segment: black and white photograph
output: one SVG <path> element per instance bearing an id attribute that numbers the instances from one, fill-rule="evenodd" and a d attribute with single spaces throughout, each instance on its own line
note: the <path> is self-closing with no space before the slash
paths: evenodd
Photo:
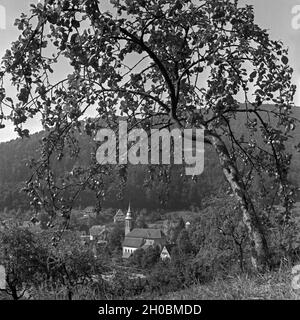
<path id="1" fill-rule="evenodd" d="M 116 316 L 120 319 L 135 317 L 185 315 L 206 319 L 205 312 L 218 307 L 203 301 L 280 300 L 300 300 L 300 0 L 0 0 L 0 304 L 21 300 L 22 307 L 37 301 L 95 301 L 92 318 Z"/>

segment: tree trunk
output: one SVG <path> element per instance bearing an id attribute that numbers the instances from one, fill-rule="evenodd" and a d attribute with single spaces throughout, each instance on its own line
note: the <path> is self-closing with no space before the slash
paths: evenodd
<path id="1" fill-rule="evenodd" d="M 239 255 L 240 259 L 240 269 L 243 274 L 244 272 L 244 254 L 241 242 L 240 244 L 238 244 Z"/>
<path id="2" fill-rule="evenodd" d="M 255 270 L 259 272 L 265 272 L 268 265 L 268 248 L 261 224 L 257 216 L 252 202 L 245 189 L 244 184 L 234 163 L 230 157 L 229 153 L 225 144 L 219 136 L 214 133 L 211 137 L 211 142 L 217 153 L 225 176 L 231 187 L 234 194 L 240 205 L 242 213 L 242 218 L 244 223 L 247 228 L 252 250 L 251 255 L 252 264 Z"/>
<path id="3" fill-rule="evenodd" d="M 16 287 L 12 286 L 10 287 L 11 291 L 11 295 L 14 301 L 15 300 L 19 300 L 19 298 Z"/>
<path id="4" fill-rule="evenodd" d="M 72 301 L 73 295 L 72 289 L 69 289 L 68 287 L 67 293 L 69 302 L 70 301 Z"/>

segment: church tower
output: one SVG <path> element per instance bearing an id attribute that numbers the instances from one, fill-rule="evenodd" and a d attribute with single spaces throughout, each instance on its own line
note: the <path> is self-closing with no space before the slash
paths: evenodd
<path id="1" fill-rule="evenodd" d="M 125 219 L 125 236 L 129 233 L 131 232 L 132 226 L 132 215 L 130 206 L 130 202 L 129 205 L 127 213 Z"/>

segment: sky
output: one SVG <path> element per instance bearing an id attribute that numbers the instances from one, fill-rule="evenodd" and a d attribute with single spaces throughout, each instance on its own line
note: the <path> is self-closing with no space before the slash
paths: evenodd
<path id="1" fill-rule="evenodd" d="M 272 38 L 278 40 L 282 40 L 285 45 L 289 48 L 289 54 L 290 64 L 294 69 L 294 82 L 298 87 L 295 99 L 295 104 L 300 107 L 300 59 L 298 58 L 300 53 L 300 0 L 239 0 L 240 5 L 249 4 L 254 6 L 256 23 L 268 30 Z M 9 48 L 11 42 L 17 39 L 19 31 L 14 25 L 15 19 L 19 17 L 22 12 L 28 12 L 31 3 L 38 3 L 40 0 L 0 0 L 0 58 L 4 55 L 5 51 Z M 7 125 L 5 129 L 0 129 L 0 142 L 7 141 L 16 138 L 12 125 Z M 29 121 L 27 127 L 31 133 L 42 130 L 38 119 Z"/>

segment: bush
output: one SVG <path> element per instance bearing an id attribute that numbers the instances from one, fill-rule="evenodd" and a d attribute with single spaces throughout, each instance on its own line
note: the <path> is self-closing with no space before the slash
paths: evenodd
<path id="1" fill-rule="evenodd" d="M 268 231 L 267 233 L 267 240 L 269 244 L 271 264 L 272 267 L 280 267 L 284 260 L 290 262 L 288 263 L 294 264 L 300 261 L 300 233 L 299 235 L 300 223 L 299 215 L 297 212 L 293 211 L 289 219 L 284 219 L 281 211 L 273 207 L 270 213 L 266 218 L 265 223 L 266 227 Z"/>
<path id="2" fill-rule="evenodd" d="M 160 261 L 154 268 L 151 273 L 147 279 L 147 291 L 161 295 L 171 291 L 175 291 L 180 289 L 184 287 L 184 284 L 177 269 L 171 263 L 167 261 L 167 262 Z"/>
<path id="3" fill-rule="evenodd" d="M 15 226 L 10 226 L 0 231 L 0 264 L 4 266 L 6 273 L 6 289 L 3 290 L 15 300 L 21 299 L 29 289 L 34 286 L 38 286 L 44 279 L 47 272 L 46 260 L 47 256 L 47 251 L 40 243 L 34 234 L 33 234 L 28 230 Z"/>
<path id="4" fill-rule="evenodd" d="M 137 267 L 141 267 L 142 265 L 142 260 L 145 253 L 144 249 L 140 248 L 138 249 L 132 253 L 128 260 L 130 265 L 133 266 Z"/>
<path id="5" fill-rule="evenodd" d="M 192 244 L 195 255 L 194 261 L 204 273 L 203 278 L 215 276 L 226 275 L 232 272 L 246 272 L 250 267 L 250 245 L 245 226 L 241 221 L 241 213 L 234 199 L 222 196 L 215 196 L 208 201 L 207 206 L 200 214 L 198 218 L 194 221 L 189 230 L 189 238 Z"/>
<path id="6" fill-rule="evenodd" d="M 118 252 L 119 255 L 122 250 L 122 243 L 124 239 L 124 226 L 120 224 L 115 224 L 112 230 L 108 236 L 108 243 L 107 247 L 110 252 Z"/>
<path id="7" fill-rule="evenodd" d="M 159 246 L 151 246 L 145 250 L 141 248 L 137 249 L 130 257 L 129 260 L 129 264 L 136 267 L 141 268 L 145 270 L 148 270 L 155 266 L 155 264 L 159 261 L 160 257 L 160 253 L 161 251 Z"/>
<path id="8" fill-rule="evenodd" d="M 135 278 L 137 279 L 132 278 L 129 273 L 118 271 L 117 271 L 113 277 L 112 281 L 107 282 L 106 285 L 105 289 L 106 295 L 109 299 L 128 299 L 128 297 L 133 297 L 137 295 L 140 295 L 145 289 L 145 280 L 143 279 Z"/>

